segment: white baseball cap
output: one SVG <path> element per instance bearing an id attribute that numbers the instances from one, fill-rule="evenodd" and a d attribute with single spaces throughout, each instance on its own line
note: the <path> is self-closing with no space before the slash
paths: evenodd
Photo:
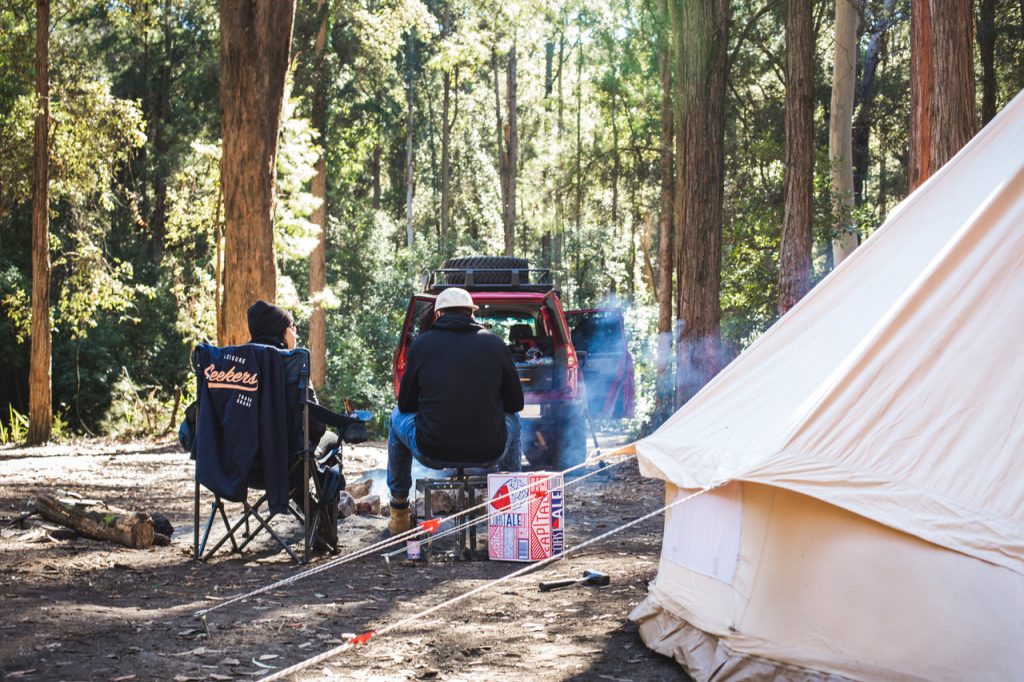
<path id="1" fill-rule="evenodd" d="M 473 303 L 473 300 L 469 292 L 461 288 L 448 288 L 443 290 L 436 300 L 434 306 L 435 311 L 451 308 L 468 308 L 475 311 L 479 307 Z"/>

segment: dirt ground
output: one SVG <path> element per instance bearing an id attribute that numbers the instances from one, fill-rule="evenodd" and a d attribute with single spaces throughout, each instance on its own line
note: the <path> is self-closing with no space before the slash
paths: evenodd
<path id="1" fill-rule="evenodd" d="M 521 564 L 485 561 L 412 563 L 395 556 L 391 576 L 379 554 L 347 563 L 209 614 L 210 637 L 193 614 L 229 597 L 305 571 L 267 541 L 240 555 L 223 553 L 200 565 L 192 561 L 193 464 L 171 443 L 119 444 L 89 442 L 32 449 L 0 449 L 0 679 L 25 680 L 254 680 L 338 646 L 353 634 L 384 627 L 521 568 Z M 647 649 L 626 615 L 646 594 L 646 583 L 656 575 L 663 517 L 659 516 L 543 568 L 508 581 L 295 674 L 296 680 L 459 680 L 500 679 L 563 680 L 686 680 L 678 664 Z M 101 500 L 118 507 L 165 513 L 175 528 L 170 546 L 134 550 L 82 538 L 54 539 L 55 527 L 35 517 L 12 524 L 30 505 L 37 490 Z M 640 477 L 633 459 L 566 487 L 567 548 L 662 506 L 663 485 Z M 386 538 L 385 517 L 344 518 L 339 525 L 343 554 Z M 382 469 L 386 458 L 380 443 L 345 448 L 347 480 Z M 607 588 L 575 587 L 540 594 L 539 581 L 580 576 L 585 569 L 596 569 L 612 576 Z M 282 518 L 274 523 L 286 535 L 302 538 L 300 525 Z M 323 564 L 332 557 L 314 557 L 311 567 Z"/>

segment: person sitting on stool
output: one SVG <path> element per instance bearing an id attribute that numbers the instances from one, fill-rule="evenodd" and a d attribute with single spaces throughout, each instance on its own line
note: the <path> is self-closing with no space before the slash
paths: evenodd
<path id="1" fill-rule="evenodd" d="M 401 381 L 397 405 L 390 417 L 387 482 L 391 493 L 391 516 L 389 530 L 393 536 L 411 529 L 409 493 L 412 484 L 412 458 L 431 468 L 446 468 L 431 461 L 464 462 L 470 468 L 500 457 L 498 471 L 521 472 L 520 412 L 524 405 L 523 389 L 510 351 L 502 339 L 476 322 L 472 313 L 478 309 L 467 290 L 449 287 L 439 295 L 434 304 L 435 322 L 431 328 L 417 337 L 409 349 L 406 369 Z"/>

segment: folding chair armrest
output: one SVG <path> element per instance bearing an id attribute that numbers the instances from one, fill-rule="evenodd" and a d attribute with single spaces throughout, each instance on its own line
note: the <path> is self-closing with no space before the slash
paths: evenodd
<path id="1" fill-rule="evenodd" d="M 316 403 L 309 401 L 305 401 L 310 413 L 310 417 L 324 424 L 338 428 L 343 429 L 353 424 L 362 423 L 358 418 L 348 416 L 336 413 Z"/>

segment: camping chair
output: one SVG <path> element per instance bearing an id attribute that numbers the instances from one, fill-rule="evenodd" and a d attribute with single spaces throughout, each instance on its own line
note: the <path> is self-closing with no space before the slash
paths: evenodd
<path id="1" fill-rule="evenodd" d="M 198 382 L 195 436 L 191 452 L 196 464 L 194 511 L 194 559 L 205 562 L 229 541 L 234 552 L 240 552 L 264 530 L 298 563 L 306 563 L 312 550 L 337 551 L 337 507 L 340 490 L 344 487 L 338 448 L 341 442 L 365 441 L 365 427 L 360 419 L 337 414 L 308 401 L 309 353 L 306 349 L 283 350 L 259 344 L 220 348 L 202 343 L 193 350 L 191 363 Z M 342 428 L 342 437 L 335 447 L 322 452 L 308 442 L 310 412 L 321 422 Z M 303 526 L 302 559 L 270 524 L 276 515 L 291 515 Z M 213 494 L 211 508 L 200 540 L 199 527 L 201 486 Z M 219 516 L 226 534 L 207 551 L 206 547 L 214 522 Z M 233 521 L 228 518 L 225 501 L 241 503 L 243 513 Z M 248 488 L 262 489 L 263 493 L 250 504 Z"/>

